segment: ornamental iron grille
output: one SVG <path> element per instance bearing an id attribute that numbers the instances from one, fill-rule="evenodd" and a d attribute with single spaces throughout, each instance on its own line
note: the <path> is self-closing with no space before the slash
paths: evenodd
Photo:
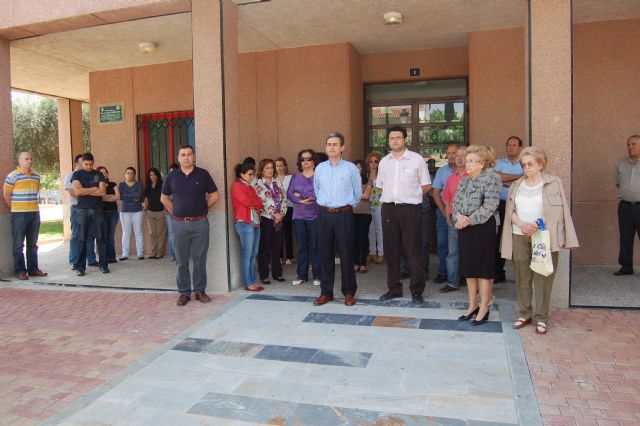
<path id="1" fill-rule="evenodd" d="M 138 146 L 140 147 L 138 161 L 141 171 L 140 176 L 146 176 L 147 170 L 151 167 L 156 167 L 165 178 L 170 165 L 177 161 L 177 154 L 181 145 L 187 144 L 195 147 L 195 120 L 193 111 L 181 111 L 177 112 L 159 113 L 140 115 L 137 118 Z"/>

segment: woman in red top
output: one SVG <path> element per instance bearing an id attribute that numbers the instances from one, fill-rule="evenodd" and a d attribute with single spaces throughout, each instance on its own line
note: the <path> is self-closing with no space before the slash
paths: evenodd
<path id="1" fill-rule="evenodd" d="M 251 184 L 255 173 L 255 165 L 248 163 L 242 163 L 235 166 L 235 171 L 237 179 L 232 186 L 231 190 L 232 202 L 234 209 L 235 227 L 240 239 L 242 253 L 241 260 L 241 267 L 244 287 L 246 291 L 261 291 L 265 288 L 256 285 L 256 259 L 258 252 L 260 237 L 260 212 L 263 207 L 262 201 Z"/>

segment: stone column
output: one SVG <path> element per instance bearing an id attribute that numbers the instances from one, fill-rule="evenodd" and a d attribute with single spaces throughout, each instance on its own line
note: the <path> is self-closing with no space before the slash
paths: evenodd
<path id="1" fill-rule="evenodd" d="M 11 89 L 10 58 L 10 52 L 9 41 L 0 38 L 0 153 L 0 179 L 4 182 L 6 176 L 14 167 L 12 116 Z M 13 268 L 12 245 L 10 216 L 8 207 L 4 201 L 0 201 L 0 232 L 4 237 L 0 239 L 0 276 L 13 275 Z"/>
<path id="2" fill-rule="evenodd" d="M 562 179 L 569 203 L 571 199 L 572 130 L 572 0 L 528 0 L 525 27 L 528 33 L 526 49 L 527 71 L 527 98 L 526 103 L 530 140 L 530 144 L 544 148 L 549 158 L 548 171 Z M 569 303 L 570 256 L 568 250 L 561 253 L 552 296 L 552 305 L 558 307 L 567 307 Z"/>
<path id="3" fill-rule="evenodd" d="M 67 241 L 71 237 L 70 220 L 70 212 L 68 202 L 68 194 L 64 189 L 64 177 L 74 168 L 73 159 L 77 154 L 81 154 L 84 151 L 82 121 L 82 102 L 68 99 L 58 99 L 57 103 L 58 109 L 58 128 L 60 171 L 60 185 L 63 204 L 63 219 L 64 237 Z"/>
<path id="4" fill-rule="evenodd" d="M 239 247 L 233 224 L 233 211 L 228 190 L 235 179 L 233 175 L 233 166 L 240 156 L 238 143 L 237 59 L 237 14 L 235 4 L 230 0 L 192 0 L 193 72 L 196 152 L 197 164 L 209 170 L 217 184 L 221 199 L 209 214 L 210 228 L 210 247 L 208 257 L 208 290 L 226 292 L 233 288 L 240 286 Z"/>

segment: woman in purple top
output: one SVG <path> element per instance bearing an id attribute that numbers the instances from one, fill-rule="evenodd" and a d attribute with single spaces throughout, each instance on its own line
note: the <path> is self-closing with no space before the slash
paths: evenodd
<path id="1" fill-rule="evenodd" d="M 305 283 L 308 279 L 309 252 L 311 259 L 314 286 L 320 286 L 320 262 L 317 243 L 317 217 L 318 209 L 314 189 L 314 170 L 317 163 L 315 152 L 311 149 L 304 149 L 298 153 L 297 167 L 299 171 L 292 176 L 287 192 L 288 198 L 293 204 L 293 221 L 298 247 L 297 280 L 292 281 L 293 285 L 299 285 Z"/>

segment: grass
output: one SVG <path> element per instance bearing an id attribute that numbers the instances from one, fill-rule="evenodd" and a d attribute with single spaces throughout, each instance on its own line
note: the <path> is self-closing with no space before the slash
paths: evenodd
<path id="1" fill-rule="evenodd" d="M 60 219 L 60 221 L 53 221 L 41 222 L 39 236 L 39 240 L 41 241 L 55 239 L 59 238 L 63 238 L 63 223 Z"/>

